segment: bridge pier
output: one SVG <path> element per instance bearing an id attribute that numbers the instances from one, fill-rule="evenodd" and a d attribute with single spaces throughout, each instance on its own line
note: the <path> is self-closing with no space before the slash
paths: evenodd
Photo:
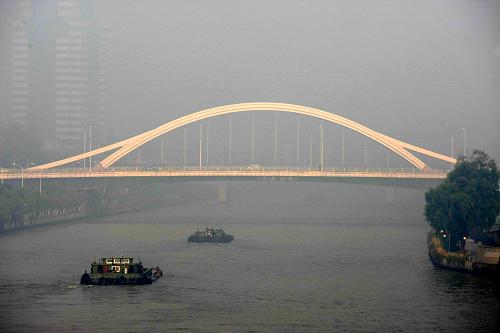
<path id="1" fill-rule="evenodd" d="M 229 203 L 229 193 L 230 185 L 219 185 L 217 188 L 217 202 L 220 204 L 225 204 Z"/>
<path id="2" fill-rule="evenodd" d="M 384 190 L 384 204 L 388 206 L 395 206 L 395 202 L 394 187 L 385 187 Z"/>

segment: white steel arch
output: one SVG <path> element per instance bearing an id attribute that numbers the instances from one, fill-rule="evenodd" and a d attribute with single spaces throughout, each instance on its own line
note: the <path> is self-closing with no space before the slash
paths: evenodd
<path id="1" fill-rule="evenodd" d="M 191 123 L 222 115 L 234 113 L 254 111 L 275 111 L 300 114 L 317 118 L 336 124 L 340 125 L 357 132 L 373 140 L 386 147 L 409 162 L 411 164 L 421 170 L 427 168 L 426 164 L 418 158 L 409 152 L 409 150 L 451 163 L 456 163 L 456 159 L 422 148 L 406 143 L 377 132 L 349 119 L 324 111 L 314 108 L 291 104 L 266 102 L 257 102 L 253 103 L 243 103 L 227 105 L 203 110 L 181 117 L 166 123 L 156 128 L 138 135 L 111 145 L 82 154 L 71 157 L 58 161 L 34 167 L 30 170 L 41 170 L 56 167 L 119 148 L 99 164 L 103 168 L 107 168 L 134 150 L 159 136 Z"/>

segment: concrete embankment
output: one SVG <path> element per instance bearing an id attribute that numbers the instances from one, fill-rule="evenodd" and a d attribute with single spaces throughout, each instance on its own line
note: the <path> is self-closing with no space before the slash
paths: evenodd
<path id="1" fill-rule="evenodd" d="M 53 196 L 53 201 L 44 205 L 50 207 L 43 207 L 37 202 L 24 203 L 22 210 L 17 210 L 0 220 L 0 233 L 52 224 L 72 221 L 100 216 L 106 216 L 140 210 L 153 209 L 159 207 L 179 204 L 188 201 L 195 201 L 207 196 L 213 195 L 211 190 L 207 191 L 191 185 L 181 184 L 153 184 L 135 184 L 131 186 L 97 187 L 91 189 L 77 190 L 70 188 L 58 187 L 57 192 L 43 193 L 47 196 Z"/>
<path id="2" fill-rule="evenodd" d="M 0 222 L 0 233 L 12 231 L 27 228 L 72 221 L 81 219 L 86 217 L 87 215 L 83 208 L 84 207 L 74 207 L 70 208 L 55 209 L 33 213 L 25 214 L 18 218 L 10 218 Z"/>
<path id="3" fill-rule="evenodd" d="M 443 268 L 451 270 L 475 274 L 482 275 L 498 275 L 500 267 L 499 268 L 500 247 L 485 246 L 480 243 L 470 242 L 467 246 L 467 251 L 451 252 L 445 250 L 440 240 L 434 233 L 430 233 L 428 239 L 428 244 L 429 256 L 434 265 Z"/>

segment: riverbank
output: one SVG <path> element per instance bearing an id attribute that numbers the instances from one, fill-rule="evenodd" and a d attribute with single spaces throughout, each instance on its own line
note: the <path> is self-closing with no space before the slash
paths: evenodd
<path id="1" fill-rule="evenodd" d="M 485 246 L 480 243 L 470 242 L 467 247 L 468 251 L 452 252 L 446 251 L 442 244 L 440 239 L 431 231 L 428 236 L 428 245 L 429 257 L 433 264 L 438 267 L 450 270 L 473 274 L 494 276 L 499 274 L 500 267 L 498 265 L 500 253 L 500 247 Z"/>
<path id="2" fill-rule="evenodd" d="M 194 201 L 213 195 L 210 190 L 199 191 L 199 187 L 195 187 L 191 184 L 177 184 L 173 183 L 161 184 L 145 183 L 147 184 L 131 184 L 110 187 L 96 186 L 92 188 L 77 189 L 67 185 L 60 185 L 46 190 L 43 197 L 36 197 L 29 188 L 18 191 L 16 200 L 19 201 L 11 212 L 0 219 L 0 233 L 9 232 L 29 228 L 68 222 L 97 217 L 108 216 L 178 204 L 190 201 Z"/>
<path id="3" fill-rule="evenodd" d="M 33 217 L 24 219 L 10 220 L 5 221 L 4 223 L 0 225 L 0 233 L 10 232 L 28 228 L 39 227 L 54 224 L 63 223 L 80 220 L 89 216 L 82 210 L 77 210 L 66 213 L 56 214 L 51 214 L 52 212 L 45 213 L 39 217 Z"/>

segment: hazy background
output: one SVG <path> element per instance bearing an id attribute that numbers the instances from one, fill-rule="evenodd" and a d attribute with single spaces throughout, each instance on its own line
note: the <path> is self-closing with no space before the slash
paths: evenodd
<path id="1" fill-rule="evenodd" d="M 108 27 L 110 36 L 108 46 L 107 143 L 145 131 L 177 117 L 210 107 L 239 102 L 261 101 L 294 103 L 318 108 L 350 118 L 373 129 L 416 145 L 447 154 L 451 153 L 451 135 L 455 136 L 455 154 L 463 154 L 463 128 L 466 128 L 468 153 L 477 148 L 485 151 L 498 160 L 500 156 L 500 30 L 500 1 L 460 1 L 445 1 L 95 1 L 95 18 Z M 296 164 L 296 118 L 292 115 L 279 115 L 279 165 Z M 246 165 L 250 157 L 250 114 L 233 116 L 233 163 Z M 266 116 L 256 115 L 256 162 L 270 164 L 273 158 L 273 115 Z M 210 120 L 210 164 L 227 163 L 228 117 Z M 332 166 L 339 164 L 341 130 L 335 126 L 325 128 L 325 164 Z M 318 159 L 318 121 L 304 119 L 302 123 L 301 164 L 307 165 L 310 134 L 314 136 L 315 166 Z M 346 130 L 346 164 L 363 166 L 363 138 Z M 179 131 L 165 137 L 168 164 L 182 164 L 183 132 Z M 189 153 L 188 164 L 197 164 L 198 127 L 196 123 L 188 129 Z M 384 150 L 369 143 L 370 164 L 384 166 L 386 158 Z M 144 148 L 142 160 L 159 161 L 159 140 Z M 9 17 L 10 1 L 0 1 L 0 19 Z M 1 77 L 9 77 L 9 60 L 3 51 Z M 1 33 L 0 48 L 7 47 L 10 35 Z M 446 165 L 433 160 L 431 166 L 442 167 Z M 401 160 L 394 165 L 409 166 Z M 8 81 L 2 80 L 4 90 Z"/>
<path id="2" fill-rule="evenodd" d="M 466 126 L 470 147 L 480 148 L 499 158 L 500 120 L 500 3 L 495 1 L 360 1 L 274 1 L 270 2 L 220 1 L 197 1 L 149 2 L 120 1 L 97 3 L 103 21 L 109 22 L 113 36 L 110 49 L 113 78 L 111 89 L 113 112 L 137 121 L 122 123 L 127 132 L 145 130 L 162 122 L 206 107 L 248 101 L 273 101 L 294 103 L 316 107 L 346 116 L 372 128 L 419 145 L 445 152 L 450 151 L 450 134 Z"/>
<path id="3" fill-rule="evenodd" d="M 49 0 L 17 1 L 0 0 L 0 167 L 12 167 L 13 159 L 23 167 L 59 156 L 80 153 L 82 140 L 88 148 L 89 125 L 94 127 L 93 148 L 132 136 L 194 111 L 225 104 L 256 101 L 294 103 L 322 109 L 346 117 L 395 138 L 445 154 L 451 154 L 451 136 L 455 139 L 455 154 L 462 154 L 466 128 L 468 153 L 477 148 L 500 160 L 500 1 L 404 1 L 163 1 Z M 14 331 L 39 330 L 147 330 L 220 331 L 222 327 L 235 330 L 290 331 L 369 331 L 398 330 L 431 331 L 490 330 L 498 310 L 491 282 L 434 268 L 428 258 L 424 217 L 424 190 L 328 183 L 274 182 L 186 184 L 200 199 L 151 210 L 4 234 L 0 243 L 0 308 L 0 324 Z M 80 133 L 73 148 L 63 149 L 54 144 L 47 155 L 36 153 L 57 130 L 52 128 L 58 104 L 57 71 L 57 55 L 85 56 L 83 74 L 66 74 L 64 79 L 70 82 L 87 78 L 88 85 L 73 90 L 88 94 L 81 112 L 81 128 L 67 127 Z M 107 256 L 114 252 L 141 257 L 149 265 L 164 267 L 167 276 L 151 288 L 79 288 L 79 278 L 94 256 Z M 300 160 L 296 156 L 297 116 L 280 113 L 278 117 L 278 166 L 309 165 L 309 145 L 312 137 L 314 168 L 319 164 L 319 120 L 301 118 Z M 387 150 L 345 129 L 346 167 L 364 167 L 364 148 L 367 144 L 369 167 L 387 167 Z M 223 165 L 228 163 L 228 115 L 201 123 L 210 137 L 203 164 Z M 273 165 L 274 114 L 256 114 L 256 164 Z M 251 113 L 233 115 L 233 164 L 250 165 Z M 236 236 L 231 246 L 198 247 L 185 241 L 194 228 L 218 225 Z M 340 166 L 342 129 L 325 123 L 325 167 Z M 165 165 L 183 165 L 184 130 L 180 129 L 164 137 Z M 159 165 L 161 141 L 157 139 L 119 163 L 131 165 Z M 25 130 L 10 126 L 13 109 L 14 92 L 27 95 Z M 199 123 L 188 125 L 187 165 L 198 165 Z M 228 186 L 229 201 L 223 204 L 216 201 L 218 186 Z M 82 49 L 68 51 L 81 32 L 89 35 Z M 408 167 L 408 163 L 392 155 L 389 166 Z M 16 67 L 13 53 L 27 58 L 26 64 Z M 451 166 L 444 163 L 423 159 L 435 168 Z M 13 71 L 19 69 L 29 72 L 18 81 Z M 99 106 L 92 108 L 93 98 L 102 93 Z M 95 45 L 101 32 L 104 44 Z M 110 315 L 97 321 L 104 311 Z"/>

